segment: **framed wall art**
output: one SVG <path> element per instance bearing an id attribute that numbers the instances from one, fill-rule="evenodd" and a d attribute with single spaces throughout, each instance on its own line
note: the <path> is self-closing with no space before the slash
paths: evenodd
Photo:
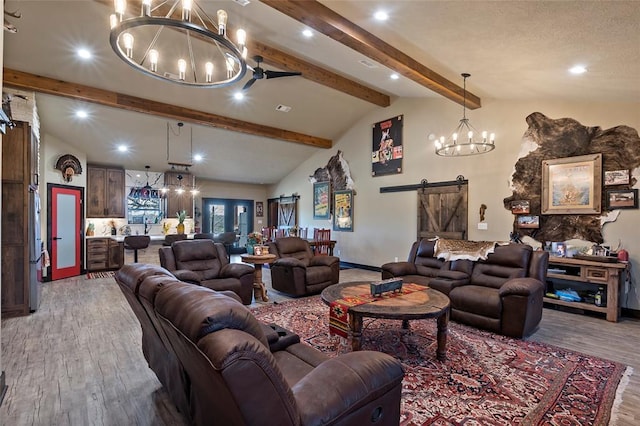
<path id="1" fill-rule="evenodd" d="M 517 216 L 517 222 L 518 228 L 533 229 L 537 229 L 540 227 L 539 220 L 539 216 L 529 216 L 523 215 L 521 216 Z"/>
<path id="2" fill-rule="evenodd" d="M 613 171 L 604 171 L 604 185 L 606 186 L 621 185 L 625 185 L 630 183 L 630 174 L 629 170 L 617 170 Z"/>
<path id="3" fill-rule="evenodd" d="M 262 201 L 256 201 L 255 206 L 256 217 L 263 217 L 264 213 L 264 206 Z"/>
<path id="4" fill-rule="evenodd" d="M 567 214 L 571 215 L 578 214 L 600 214 L 602 195 L 601 189 L 602 175 L 602 154 L 591 154 L 589 155 L 549 160 L 543 160 L 542 165 L 542 214 Z"/>
<path id="5" fill-rule="evenodd" d="M 401 115 L 390 119 L 373 124 L 372 158 L 372 177 L 393 174 L 398 174 L 402 172 L 402 163 L 403 153 L 402 134 L 403 116 Z"/>
<path id="6" fill-rule="evenodd" d="M 330 203 L 331 197 L 330 186 L 330 182 L 317 182 L 313 184 L 313 219 L 330 219 Z"/>
<path id="7" fill-rule="evenodd" d="M 344 231 L 353 232 L 353 191 L 349 190 L 334 191 L 334 202 L 333 231 Z"/>
<path id="8" fill-rule="evenodd" d="M 638 203 L 638 189 L 627 189 L 623 190 L 608 190 L 606 193 L 607 207 L 609 210 L 622 209 L 637 209 L 639 204 Z"/>
<path id="9" fill-rule="evenodd" d="M 511 202 L 511 210 L 512 214 L 526 214 L 530 213 L 530 204 L 529 200 L 516 200 Z"/>

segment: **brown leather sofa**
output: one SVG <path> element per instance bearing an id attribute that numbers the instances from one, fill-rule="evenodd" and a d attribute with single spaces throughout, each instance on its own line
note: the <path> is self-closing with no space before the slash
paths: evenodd
<path id="1" fill-rule="evenodd" d="M 403 371 L 400 363 L 389 355 L 371 351 L 361 351 L 330 358 L 313 348 L 300 342 L 298 336 L 279 327 L 260 323 L 238 300 L 236 294 L 219 292 L 177 280 L 157 266 L 126 264 L 115 277 L 143 326 L 143 347 L 147 341 L 147 351 L 163 351 L 157 358 L 176 360 L 170 365 L 185 378 L 181 383 L 170 383 L 176 389 L 167 389 L 172 397 L 182 392 L 182 401 L 187 401 L 186 415 L 195 425 L 367 425 L 398 425 Z"/>
<path id="2" fill-rule="evenodd" d="M 301 296 L 318 293 L 328 286 L 339 282 L 339 258 L 334 256 L 314 256 L 307 240 L 297 237 L 282 237 L 269 244 L 270 253 L 275 254 L 278 259 L 270 266 L 272 287 L 276 290 L 295 296 Z"/>
<path id="3" fill-rule="evenodd" d="M 400 277 L 406 282 L 416 282 L 425 284 L 449 296 L 451 303 L 451 319 L 508 336 L 520 338 L 531 334 L 537 327 L 542 317 L 544 285 L 548 266 L 548 253 L 540 251 L 533 251 L 530 246 L 522 244 L 512 244 L 497 246 L 494 252 L 488 255 L 487 260 L 471 261 L 467 260 L 445 261 L 434 257 L 434 241 L 423 239 L 413 244 L 407 262 L 393 262 L 382 266 L 382 279 Z"/>
<path id="4" fill-rule="evenodd" d="M 181 280 L 193 283 L 219 291 L 224 290 L 231 290 L 239 296 L 243 304 L 249 305 L 252 301 L 253 290 L 254 268 L 246 264 L 230 263 L 223 245 L 207 239 L 200 239 L 196 240 L 187 240 L 174 242 L 170 247 L 159 247 L 159 254 L 161 266 L 165 268 Z"/>

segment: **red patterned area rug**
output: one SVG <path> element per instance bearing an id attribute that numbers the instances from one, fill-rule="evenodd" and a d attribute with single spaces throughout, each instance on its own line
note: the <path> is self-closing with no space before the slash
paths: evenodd
<path id="1" fill-rule="evenodd" d="M 400 321 L 365 319 L 361 349 L 381 351 L 392 355 L 402 361 L 405 371 L 403 385 L 401 425 L 546 425 L 604 425 L 608 423 L 617 388 L 625 369 L 622 364 L 539 343 L 519 340 L 493 334 L 455 323 L 450 323 L 446 362 L 440 362 L 435 359 L 436 344 L 436 320 L 423 320 L 410 322 L 410 330 L 402 330 Z M 328 330 L 329 311 L 318 296 L 281 303 L 262 306 L 252 310 L 260 320 L 277 324 L 298 333 L 305 342 L 331 356 L 350 351 L 350 343 L 338 337 L 329 337 Z"/>
<path id="2" fill-rule="evenodd" d="M 87 274 L 87 279 L 109 278 L 115 276 L 115 271 L 105 271 L 103 272 L 92 272 Z"/>

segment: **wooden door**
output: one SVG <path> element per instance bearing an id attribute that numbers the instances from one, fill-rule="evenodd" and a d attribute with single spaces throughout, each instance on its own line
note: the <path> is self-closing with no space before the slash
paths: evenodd
<path id="1" fill-rule="evenodd" d="M 452 239 L 468 239 L 468 187 L 465 183 L 440 186 L 436 185 L 429 187 L 418 189 L 418 222 L 417 239 L 438 237 Z"/>

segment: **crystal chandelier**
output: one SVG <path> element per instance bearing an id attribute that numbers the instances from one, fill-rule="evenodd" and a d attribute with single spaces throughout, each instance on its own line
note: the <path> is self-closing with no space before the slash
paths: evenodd
<path id="1" fill-rule="evenodd" d="M 488 133 L 484 131 L 480 134 L 470 123 L 466 115 L 466 79 L 471 75 L 467 73 L 460 74 L 464 78 L 463 116 L 457 127 L 447 140 L 443 135 L 435 141 L 436 154 L 440 156 L 451 157 L 483 154 L 492 151 L 495 147 L 495 134 L 491 133 L 487 138 Z M 481 139 L 477 139 L 477 135 L 481 135 Z"/>
<path id="2" fill-rule="evenodd" d="M 240 28 L 237 32 L 237 45 L 227 37 L 227 12 L 218 9 L 215 23 L 194 0 L 176 0 L 158 1 L 158 5 L 154 7 L 151 0 L 142 0 L 140 14 L 136 16 L 127 15 L 127 0 L 115 0 L 115 14 L 110 15 L 110 44 L 115 53 L 125 62 L 140 72 L 167 81 L 197 87 L 223 87 L 236 82 L 243 78 L 247 69 L 246 60 L 246 32 Z"/>

